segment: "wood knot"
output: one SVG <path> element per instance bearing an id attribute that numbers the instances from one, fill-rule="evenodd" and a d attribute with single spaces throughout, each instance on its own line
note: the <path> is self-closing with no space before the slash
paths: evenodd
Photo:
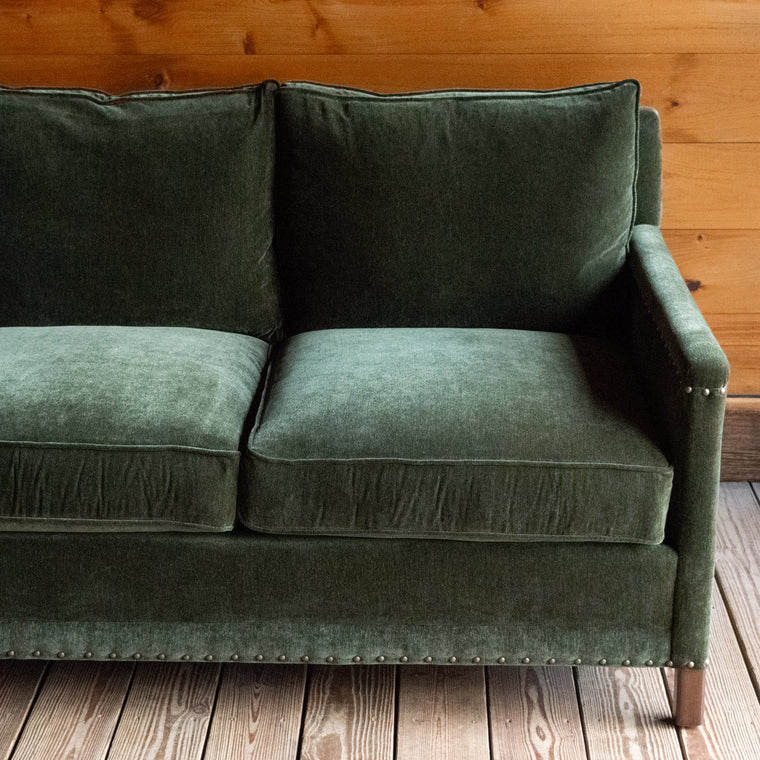
<path id="1" fill-rule="evenodd" d="M 252 32 L 246 32 L 243 42 L 244 53 L 247 55 L 252 55 L 256 54 L 255 43 L 254 36 Z"/>
<path id="2" fill-rule="evenodd" d="M 159 0 L 139 0 L 134 4 L 133 9 L 134 15 L 143 20 L 156 20 L 162 15 L 165 10 L 165 4 Z"/>
<path id="3" fill-rule="evenodd" d="M 697 280 L 686 279 L 685 281 L 688 288 L 692 293 L 700 289 L 702 285 L 701 281 Z"/>

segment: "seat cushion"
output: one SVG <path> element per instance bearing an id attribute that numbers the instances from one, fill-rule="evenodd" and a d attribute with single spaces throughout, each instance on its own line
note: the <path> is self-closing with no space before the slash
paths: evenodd
<path id="1" fill-rule="evenodd" d="M 0 279 L 0 325 L 92 324 L 97 325 L 144 325 L 196 327 L 251 334 L 267 340 L 278 333 L 281 321 L 273 252 L 272 191 L 274 142 L 273 87 L 268 83 L 238 88 L 187 92 L 148 92 L 119 95 L 73 89 L 0 89 L 0 249 L 3 259 L 3 275 Z"/>
<path id="2" fill-rule="evenodd" d="M 0 530 L 229 530 L 234 523 L 241 434 L 266 360 L 268 345 L 255 337 L 189 328 L 75 327 L 0 327 Z"/>
<path id="3" fill-rule="evenodd" d="M 485 540 L 559 540 L 661 543 L 673 473 L 654 436 L 654 427 L 628 361 L 615 346 L 601 339 L 535 331 L 452 328 L 398 328 L 394 329 L 336 329 L 299 334 L 285 342 L 274 354 L 256 424 L 251 434 L 245 459 L 240 518 L 251 529 L 278 533 L 416 537 Z"/>
<path id="4" fill-rule="evenodd" d="M 496 327 L 582 332 L 606 330 L 617 313 L 618 281 L 636 208 L 636 191 L 639 89 L 636 82 L 627 81 L 550 91 L 445 91 L 392 96 L 305 83 L 287 83 L 276 92 L 277 144 L 275 215 L 286 321 L 290 333 L 324 328 L 429 326 Z"/>

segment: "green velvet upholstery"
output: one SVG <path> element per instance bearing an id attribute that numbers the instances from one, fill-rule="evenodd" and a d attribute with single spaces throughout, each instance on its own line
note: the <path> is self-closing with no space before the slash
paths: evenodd
<path id="1" fill-rule="evenodd" d="M 117 97 L 84 90 L 0 89 L 0 249 L 3 259 L 3 275 L 0 279 L 0 325 L 115 324 L 196 327 L 246 333 L 269 339 L 279 333 L 280 319 L 272 246 L 273 87 L 268 84 L 235 89 L 180 93 L 142 93 Z"/>
<path id="2" fill-rule="evenodd" d="M 323 328 L 419 326 L 504 327 L 564 331 L 605 327 L 598 315 L 623 267 L 627 240 L 634 220 L 639 89 L 636 82 L 630 81 L 548 92 L 443 92 L 408 95 L 381 95 L 301 83 L 284 85 L 276 94 L 277 152 L 275 216 L 286 323 L 290 333 Z"/>
<path id="3" fill-rule="evenodd" d="M 268 345 L 256 337 L 190 328 L 59 326 L 55 327 L 0 327 L 0 374 L 3 390 L 0 400 L 0 530 L 230 530 L 235 517 L 240 438 L 268 351 Z"/>
<path id="4" fill-rule="evenodd" d="M 82 90 L 0 90 L 0 253 L 0 657 L 318 662 L 503 663 L 706 666 L 721 429 L 728 367 L 660 235 L 660 133 L 657 112 L 639 108 L 639 85 L 627 81 L 547 92 L 446 92 L 388 96 L 302 83 L 195 92 L 113 96 Z"/>
<path id="5" fill-rule="evenodd" d="M 720 448 L 729 368 L 727 360 L 690 294 L 657 227 L 642 225 L 635 228 L 631 243 L 630 263 L 634 281 L 633 307 L 631 314 L 634 350 L 653 403 L 657 408 L 666 447 L 674 467 L 673 491 L 667 528 L 668 540 L 678 551 L 679 559 L 674 611 L 673 647 L 676 658 L 683 659 L 687 651 L 701 661 L 707 656 L 712 585 L 715 514 L 720 470 Z"/>
<path id="6" fill-rule="evenodd" d="M 661 217 L 661 140 L 659 116 L 654 109 L 642 107 L 639 113 L 639 156 L 637 180 L 637 197 L 636 224 L 659 225 Z"/>
<path id="7" fill-rule="evenodd" d="M 244 489 L 240 515 L 244 524 L 256 530 L 278 533 L 449 538 L 477 540 L 529 540 L 662 542 L 673 471 L 657 445 L 653 424 L 626 354 L 600 339 L 544 332 L 479 328 L 368 328 L 309 332 L 289 338 L 274 354 L 259 415 L 243 465 Z"/>
<path id="8" fill-rule="evenodd" d="M 663 663 L 669 660 L 673 586 L 678 556 L 669 546 L 562 543 L 483 543 L 421 540 L 267 536 L 239 529 L 227 534 L 0 534 L 0 577 L 15 579 L 3 587 L 0 655 L 54 658 L 61 652 L 65 658 L 130 659 L 136 652 L 144 660 L 181 658 L 254 661 L 260 654 L 264 662 L 299 662 L 305 655 L 315 664 L 332 657 L 339 663 L 351 663 L 356 656 L 373 665 L 380 656 L 398 664 L 402 656 L 420 665 L 427 656 L 441 664 L 453 656 L 466 665 L 475 657 L 490 665 L 503 656 L 508 664 L 519 664 L 525 656 L 540 665 L 552 658 L 565 667 L 579 658 L 586 664 Z"/>

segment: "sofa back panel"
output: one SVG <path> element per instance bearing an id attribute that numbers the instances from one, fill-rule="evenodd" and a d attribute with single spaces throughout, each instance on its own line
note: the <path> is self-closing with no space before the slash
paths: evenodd
<path id="1" fill-rule="evenodd" d="M 557 330 L 580 329 L 593 315 L 621 271 L 635 211 L 639 84 L 626 81 L 546 92 L 451 91 L 389 96 L 296 82 L 280 88 L 276 96 L 277 143 L 275 218 L 287 331 L 338 327 L 415 326 L 467 326 Z"/>
<path id="2" fill-rule="evenodd" d="M 0 89 L 0 252 L 4 264 L 0 281 L 0 325 L 111 324 L 203 327 L 270 338 L 279 331 L 280 317 L 272 248 L 273 86 L 268 83 L 235 89 L 181 93 L 140 93 L 118 97 L 85 90 Z"/>
<path id="3" fill-rule="evenodd" d="M 651 108 L 642 107 L 639 116 L 639 162 L 637 182 L 637 201 L 636 224 L 646 224 L 659 226 L 661 218 L 661 142 L 660 121 L 658 112 Z"/>

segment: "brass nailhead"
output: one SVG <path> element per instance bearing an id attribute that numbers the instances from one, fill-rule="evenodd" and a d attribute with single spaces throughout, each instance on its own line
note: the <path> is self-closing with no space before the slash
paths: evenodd
<path id="1" fill-rule="evenodd" d="M 626 667 L 631 665 L 631 661 L 628 659 L 627 659 L 622 662 L 623 667 L 624 666 L 626 666 Z"/>
<path id="2" fill-rule="evenodd" d="M 433 662 L 433 658 L 430 656 L 428 656 L 424 658 L 424 662 L 426 663 L 430 663 Z"/>
<path id="3" fill-rule="evenodd" d="M 502 664 L 503 664 L 506 662 L 506 658 L 502 656 L 497 659 L 497 663 Z"/>
<path id="4" fill-rule="evenodd" d="M 299 659 L 303 662 L 309 662 L 309 658 L 310 659 L 308 655 L 304 655 Z"/>
<path id="5" fill-rule="evenodd" d="M 408 662 L 408 658 L 409 659 L 407 656 L 404 656 L 400 657 L 400 662 L 404 663 Z"/>
<path id="6" fill-rule="evenodd" d="M 207 655 L 206 655 L 204 659 L 207 661 L 213 661 L 214 658 L 213 655 L 209 654 Z"/>
<path id="7" fill-rule="evenodd" d="M 261 661 L 265 659 L 264 658 L 263 654 L 258 654 L 254 657 L 257 661 Z M 233 655 L 233 658 L 237 659 L 238 657 L 237 655 Z"/>
<path id="8" fill-rule="evenodd" d="M 328 656 L 326 659 L 326 662 L 331 663 L 333 663 L 335 660 L 336 659 L 332 656 Z"/>
<path id="9" fill-rule="evenodd" d="M 382 663 L 385 661 L 385 657 L 381 655 L 377 657 L 376 660 L 378 663 Z"/>
<path id="10" fill-rule="evenodd" d="M 524 657 L 521 662 L 526 665 L 529 664 L 530 664 L 531 661 L 529 657 Z"/>
<path id="11" fill-rule="evenodd" d="M 185 654 L 180 658 L 184 661 L 189 661 L 191 658 L 189 654 Z"/>
<path id="12" fill-rule="evenodd" d="M 116 659 L 118 655 L 117 654 L 116 652 L 112 652 L 107 656 L 111 659 Z"/>
<path id="13" fill-rule="evenodd" d="M 6 655 L 9 657 L 14 657 L 16 653 L 15 652 L 14 650 L 10 650 L 6 652 Z"/>
<path id="14" fill-rule="evenodd" d="M 236 661 L 239 660 L 240 656 L 239 655 L 235 653 L 236 654 L 232 654 L 230 658 L 232 661 Z"/>
<path id="15" fill-rule="evenodd" d="M 604 666 L 608 665 L 607 664 L 607 660 L 604 658 L 603 658 L 599 661 L 599 665 Z"/>
<path id="16" fill-rule="evenodd" d="M 688 394 L 691 394 L 693 390 L 694 389 L 690 386 L 686 386 L 685 388 L 685 392 Z"/>
<path id="17" fill-rule="evenodd" d="M 286 661 L 287 658 L 286 655 L 282 654 L 283 655 L 278 656 L 278 661 L 282 662 Z"/>
<path id="18" fill-rule="evenodd" d="M 63 658 L 66 656 L 64 651 L 59 651 L 56 656 L 59 658 Z"/>
<path id="19" fill-rule="evenodd" d="M 41 652 L 40 650 L 36 650 L 32 652 L 32 656 L 37 657 L 41 656 Z"/>
<path id="20" fill-rule="evenodd" d="M 452 664 L 457 662 L 457 658 L 455 656 L 451 656 L 448 661 Z"/>
<path id="21" fill-rule="evenodd" d="M 164 653 L 160 653 L 157 655 L 157 659 L 161 660 L 165 660 L 166 659 L 166 655 Z"/>
<path id="22" fill-rule="evenodd" d="M 479 664 L 481 662 L 481 658 L 476 656 L 472 658 L 472 662 L 475 664 Z"/>
<path id="23" fill-rule="evenodd" d="M 141 659 L 141 654 L 139 653 L 134 653 L 132 656 L 133 659 L 137 660 Z"/>
<path id="24" fill-rule="evenodd" d="M 668 660 L 665 664 L 665 667 L 672 668 L 673 666 L 673 662 L 672 660 Z"/>
<path id="25" fill-rule="evenodd" d="M 89 651 L 84 653 L 84 658 L 86 659 L 90 659 L 93 657 L 93 653 Z"/>
<path id="26" fill-rule="evenodd" d="M 354 663 L 358 663 L 362 661 L 362 657 L 357 655 L 352 658 L 352 660 Z"/>
<path id="27" fill-rule="evenodd" d="M 582 662 L 581 658 L 578 658 L 574 660 L 573 664 L 577 666 L 582 664 Z"/>
<path id="28" fill-rule="evenodd" d="M 651 660 L 647 660 L 645 664 L 650 667 L 654 665 L 654 661 L 650 659 Z"/>
<path id="29" fill-rule="evenodd" d="M 695 668 L 695 662 L 693 661 L 689 661 L 686 665 L 687 668 L 691 669 Z"/>
<path id="30" fill-rule="evenodd" d="M 557 661 L 556 660 L 555 658 L 550 658 L 547 662 L 547 664 L 551 665 L 555 665 Z"/>

